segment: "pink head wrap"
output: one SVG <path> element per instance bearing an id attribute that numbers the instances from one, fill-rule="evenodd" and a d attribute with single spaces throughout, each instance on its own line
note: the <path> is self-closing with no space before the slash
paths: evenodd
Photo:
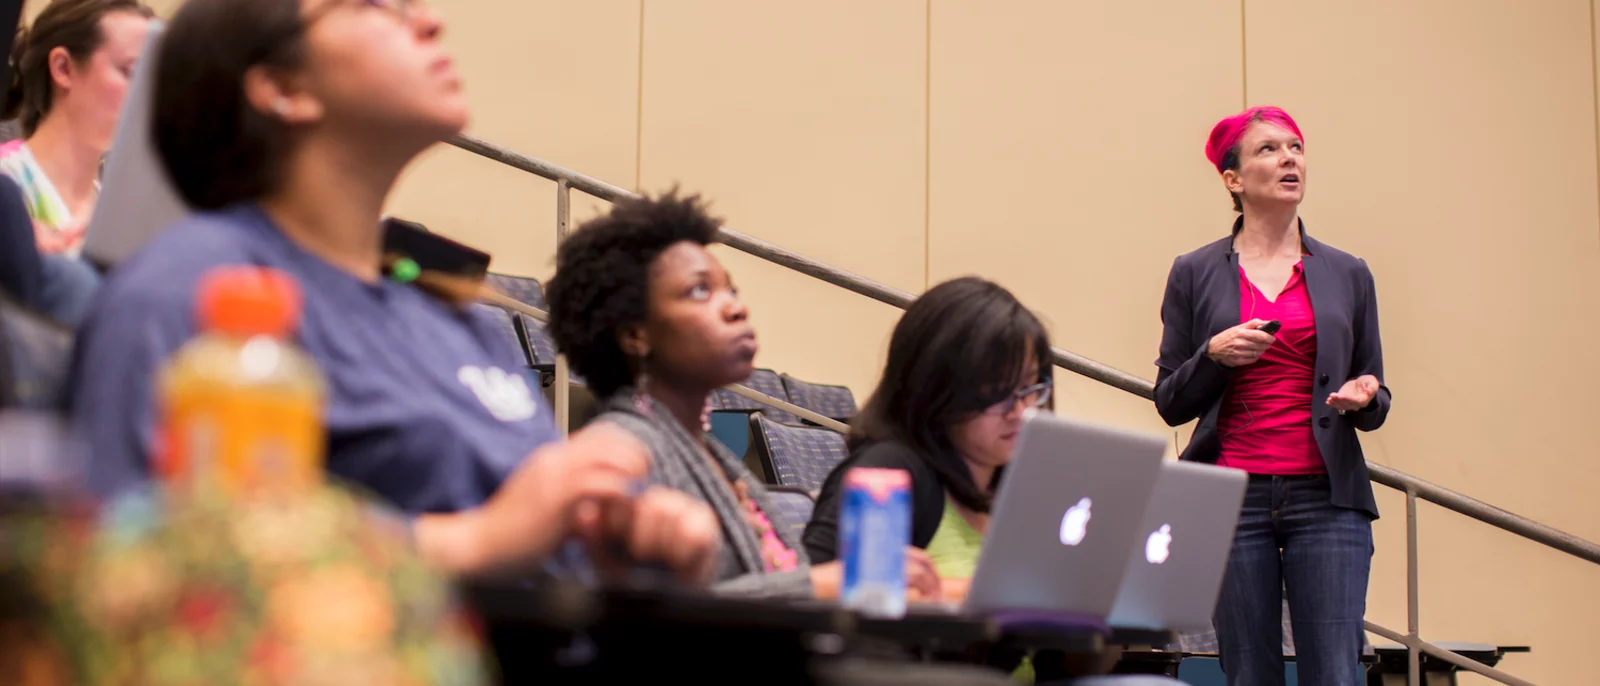
<path id="1" fill-rule="evenodd" d="M 1219 173 L 1225 171 L 1224 163 L 1227 154 L 1235 148 L 1251 124 L 1258 121 L 1265 121 L 1279 126 L 1293 133 L 1303 141 L 1304 137 L 1293 118 L 1282 109 L 1272 106 L 1258 106 L 1223 119 L 1214 126 L 1208 139 L 1205 151 L 1207 158 L 1217 169 Z"/>

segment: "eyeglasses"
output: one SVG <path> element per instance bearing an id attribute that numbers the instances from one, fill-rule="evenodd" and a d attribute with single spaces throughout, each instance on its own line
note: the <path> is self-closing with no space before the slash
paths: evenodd
<path id="1" fill-rule="evenodd" d="M 418 8 L 423 4 L 422 0 L 327 0 L 303 16 L 293 27 L 264 41 L 261 49 L 252 55 L 251 63 L 255 63 L 275 53 L 286 44 L 307 32 L 311 27 L 337 10 L 352 5 L 387 11 L 403 23 L 413 19 Z"/>
<path id="2" fill-rule="evenodd" d="M 300 24 L 300 32 L 305 31 L 313 24 L 340 7 L 352 4 L 358 4 L 365 7 L 384 10 L 394 14 L 397 18 L 408 21 L 412 18 L 417 7 L 421 4 L 421 0 L 328 0 L 308 14 Z"/>
<path id="3" fill-rule="evenodd" d="M 418 7 L 422 4 L 422 0 L 361 0 L 364 4 L 374 8 L 383 9 L 394 13 L 405 19 L 410 19 Z"/>
<path id="4" fill-rule="evenodd" d="M 1053 390 L 1053 381 L 1046 381 L 1016 391 L 988 408 L 984 413 L 1002 415 L 1008 415 L 1015 411 L 1019 405 L 1024 409 L 1034 409 L 1042 407 L 1049 401 Z"/>

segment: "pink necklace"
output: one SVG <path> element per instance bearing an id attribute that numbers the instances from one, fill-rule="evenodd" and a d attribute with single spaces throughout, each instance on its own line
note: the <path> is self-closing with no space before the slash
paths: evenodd
<path id="1" fill-rule="evenodd" d="M 742 482 L 735 481 L 732 488 L 745 511 L 746 519 L 761 539 L 761 551 L 766 572 L 785 571 L 795 569 L 798 565 L 798 554 L 786 545 L 777 534 L 776 529 L 769 519 L 749 496 L 747 486 Z"/>
<path id="2" fill-rule="evenodd" d="M 788 547 L 777 534 L 776 529 L 769 519 L 749 495 L 747 486 L 737 479 L 730 479 L 730 485 L 744 512 L 745 519 L 761 540 L 761 552 L 765 572 L 788 571 L 798 567 L 798 554 Z M 650 397 L 643 391 L 647 381 L 641 378 L 636 387 L 632 402 L 641 415 L 651 417 L 655 415 Z M 711 406 L 709 397 L 700 417 L 702 434 L 710 431 L 710 418 Z M 701 444 L 700 448 L 704 457 L 710 460 L 713 466 L 727 478 L 727 475 L 707 446 Z"/>

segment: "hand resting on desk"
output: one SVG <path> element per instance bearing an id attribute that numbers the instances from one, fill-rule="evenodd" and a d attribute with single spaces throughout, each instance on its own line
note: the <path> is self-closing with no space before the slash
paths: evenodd
<path id="1" fill-rule="evenodd" d="M 594 552 L 616 543 L 635 561 L 664 563 L 683 581 L 701 585 L 709 582 L 721 545 L 721 528 L 711 508 L 669 488 L 652 488 L 639 494 L 636 489 L 650 468 L 646 447 L 626 431 L 613 426 L 598 425 L 573 434 L 567 442 L 544 446 L 527 458 L 484 505 L 462 513 L 422 515 L 413 527 L 418 549 L 426 559 L 449 573 L 464 576 L 480 576 L 524 570 L 550 555 L 561 542 L 574 535 L 583 539 Z"/>
<path id="2" fill-rule="evenodd" d="M 908 545 L 906 555 L 907 599 L 914 601 L 938 600 L 940 594 L 940 580 L 931 560 L 924 550 Z M 823 600 L 834 600 L 840 598 L 843 570 L 842 561 L 837 560 L 810 567 L 814 597 Z"/>
<path id="3" fill-rule="evenodd" d="M 944 602 L 959 605 L 964 602 L 970 588 L 971 578 L 958 578 L 954 579 L 941 579 L 941 598 Z"/>

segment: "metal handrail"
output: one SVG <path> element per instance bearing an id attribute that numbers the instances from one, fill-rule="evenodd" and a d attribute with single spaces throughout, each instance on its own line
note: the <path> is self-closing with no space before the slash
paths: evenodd
<path id="1" fill-rule="evenodd" d="M 851 272 L 833 267 L 782 247 L 724 227 L 720 232 L 719 243 L 903 310 L 915 299 L 915 295 L 876 282 Z M 463 133 L 450 141 L 456 147 L 553 181 L 564 182 L 571 188 L 609 202 L 630 198 L 637 198 L 638 194 L 570 169 L 518 153 Z M 1054 346 L 1052 352 L 1057 366 L 1153 401 L 1153 385 L 1141 378 Z M 558 223 L 570 216 L 558 209 Z"/>
<path id="2" fill-rule="evenodd" d="M 1364 622 L 1367 631 L 1397 642 L 1407 647 L 1413 659 L 1421 651 L 1459 667 L 1512 686 L 1533 686 L 1533 683 L 1497 669 L 1493 668 L 1454 652 L 1419 639 L 1412 635 L 1401 634 L 1370 622 Z M 1417 674 L 1413 670 L 1409 683 L 1421 685 Z"/>
<path id="3" fill-rule="evenodd" d="M 812 410 L 793 404 L 786 400 L 767 395 L 740 384 L 731 384 L 723 387 L 730 392 L 766 406 L 787 412 L 823 428 L 843 434 L 849 434 L 849 426 L 837 420 L 820 414 Z M 479 299 L 533 318 L 542 323 L 548 323 L 549 315 L 547 311 L 539 309 L 498 291 L 488 286 L 483 286 L 479 294 Z M 557 381 L 561 386 L 557 392 L 558 397 L 564 394 L 566 380 Z"/>
<path id="4" fill-rule="evenodd" d="M 1405 492 L 1407 501 L 1408 595 L 1408 632 L 1403 634 L 1366 621 L 1367 631 L 1399 642 L 1408 649 L 1408 684 L 1420 685 L 1420 657 L 1423 652 L 1512 686 L 1531 683 L 1420 639 L 1418 548 L 1416 501 L 1420 499 L 1589 562 L 1600 565 L 1600 545 L 1368 460 L 1371 481 Z M 450 140 L 451 145 L 558 183 L 557 213 L 558 241 L 564 237 L 570 221 L 570 190 L 575 189 L 608 202 L 640 197 L 635 193 L 593 177 L 503 147 L 463 133 Z M 732 248 L 903 310 L 916 296 L 725 227 L 720 230 L 719 241 Z M 1052 347 L 1055 365 L 1149 400 L 1155 399 L 1153 382 L 1065 350 Z M 734 392 L 768 406 L 783 409 L 836 431 L 847 432 L 846 425 L 736 384 L 729 387 Z M 557 357 L 557 414 L 566 417 L 565 360 Z M 497 293 L 496 302 L 544 320 L 544 313 Z"/>
<path id="5" fill-rule="evenodd" d="M 1415 491 L 1418 497 L 1456 512 L 1600 565 L 1600 547 L 1593 543 L 1385 466 L 1367 461 L 1374 481 L 1401 491 Z M 723 227 L 723 243 L 736 249 L 902 309 L 908 306 L 915 296 L 847 271 L 832 267 L 775 245 Z M 608 201 L 640 197 L 635 193 L 569 169 L 515 152 L 463 133 L 450 142 L 459 148 L 554 181 L 564 181 L 572 188 Z M 1147 380 L 1058 348 L 1053 348 L 1058 366 L 1148 399 L 1154 399 L 1154 384 Z"/>
<path id="6" fill-rule="evenodd" d="M 1373 481 L 1407 493 L 1444 508 L 1591 563 L 1600 564 L 1600 545 L 1484 502 L 1388 467 L 1368 461 L 1367 464 Z"/>

